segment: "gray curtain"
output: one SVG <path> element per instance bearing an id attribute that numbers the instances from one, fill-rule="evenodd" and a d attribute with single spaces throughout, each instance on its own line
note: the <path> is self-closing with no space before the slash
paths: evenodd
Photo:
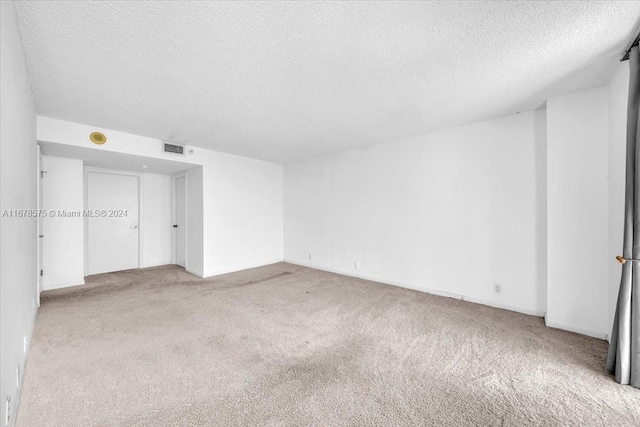
<path id="1" fill-rule="evenodd" d="M 640 389 L 640 261 L 628 261 L 622 265 L 622 274 L 616 311 L 607 358 L 607 370 L 615 375 L 616 380 L 622 384 L 629 384 Z M 626 181 L 623 250 L 623 258 L 640 260 L 640 147 L 636 146 L 640 142 L 639 117 L 640 87 L 640 53 L 637 45 L 631 49 L 629 61 L 630 71 L 630 79 L 627 118 Z"/>

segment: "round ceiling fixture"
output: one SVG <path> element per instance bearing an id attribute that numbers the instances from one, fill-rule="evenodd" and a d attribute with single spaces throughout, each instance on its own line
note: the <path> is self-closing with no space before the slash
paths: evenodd
<path id="1" fill-rule="evenodd" d="M 101 145 L 105 144 L 107 140 L 106 136 L 103 133 L 99 132 L 94 132 L 90 134 L 90 139 L 94 144 Z"/>

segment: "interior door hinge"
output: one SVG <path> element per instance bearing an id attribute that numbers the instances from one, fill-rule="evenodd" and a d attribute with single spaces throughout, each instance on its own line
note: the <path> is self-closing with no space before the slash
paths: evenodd
<path id="1" fill-rule="evenodd" d="M 40 177 L 42 178 L 45 176 L 43 175 L 47 173 L 47 171 L 40 171 Z"/>
<path id="2" fill-rule="evenodd" d="M 43 269 L 41 269 L 40 271 L 40 275 L 42 278 L 43 274 Z"/>

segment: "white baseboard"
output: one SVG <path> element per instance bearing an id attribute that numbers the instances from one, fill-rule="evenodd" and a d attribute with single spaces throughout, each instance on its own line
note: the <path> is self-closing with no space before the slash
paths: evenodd
<path id="1" fill-rule="evenodd" d="M 43 287 L 43 291 L 53 290 L 58 289 L 77 286 L 85 285 L 85 283 L 84 279 L 80 281 L 66 282 L 68 283 L 55 284 L 44 286 Z"/>
<path id="2" fill-rule="evenodd" d="M 563 330 L 580 334 L 604 340 L 609 340 L 607 333 L 594 331 L 577 327 L 570 326 L 562 324 L 557 322 L 551 321 L 545 318 L 545 323 L 547 327 Z"/>
<path id="3" fill-rule="evenodd" d="M 358 275 L 333 269 L 318 266 L 285 259 L 284 262 L 305 267 L 316 269 L 329 272 L 376 282 L 418 291 L 434 295 L 462 300 L 501 309 L 507 310 L 538 317 L 543 317 L 545 311 L 539 310 L 532 310 L 482 299 L 429 288 L 420 287 L 410 284 L 391 281 L 384 279 L 362 275 Z"/>

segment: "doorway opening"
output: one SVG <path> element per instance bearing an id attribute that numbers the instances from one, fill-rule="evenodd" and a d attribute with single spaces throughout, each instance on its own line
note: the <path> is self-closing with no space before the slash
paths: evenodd
<path id="1" fill-rule="evenodd" d="M 189 253 L 188 231 L 189 215 L 188 203 L 201 204 L 201 185 L 194 190 L 189 201 L 189 179 L 195 186 L 202 175 L 191 170 L 199 171 L 202 166 L 176 160 L 153 158 L 44 142 L 40 142 L 39 169 L 42 173 L 39 209 L 53 213 L 38 223 L 39 246 L 40 252 L 38 270 L 45 272 L 36 285 L 39 291 L 83 285 L 86 276 L 119 271 L 176 264 L 186 269 L 190 267 L 190 256 L 199 261 L 198 247 Z M 194 208 L 192 215 L 198 214 Z"/>

